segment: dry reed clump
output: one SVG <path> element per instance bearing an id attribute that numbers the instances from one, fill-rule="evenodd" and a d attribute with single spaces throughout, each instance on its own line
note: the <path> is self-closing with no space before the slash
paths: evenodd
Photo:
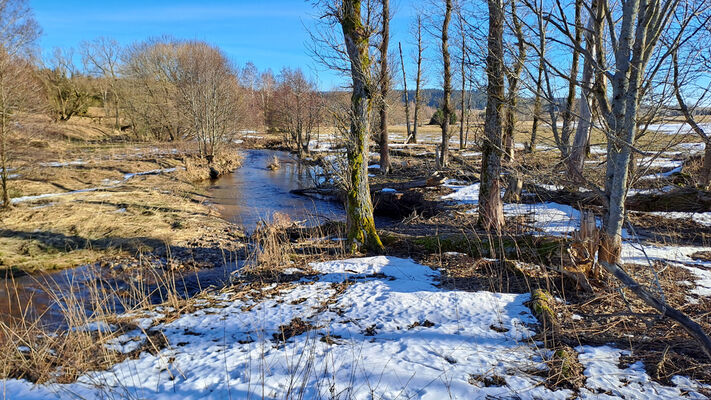
<path id="1" fill-rule="evenodd" d="M 191 310 L 190 301 L 185 299 L 180 289 L 180 278 L 174 272 L 158 269 L 146 268 L 141 271 L 142 277 L 128 281 L 124 288 L 113 287 L 95 276 L 100 271 L 86 271 L 87 276 L 79 277 L 68 288 L 51 282 L 43 282 L 43 290 L 49 294 L 50 303 L 56 308 L 61 316 L 61 321 L 45 321 L 46 315 L 35 315 L 28 303 L 17 317 L 0 321 L 0 379 L 23 379 L 36 383 L 70 383 L 88 372 L 105 370 L 129 357 L 136 357 L 144 350 L 154 354 L 169 344 L 160 331 L 139 326 L 117 312 L 135 315 L 151 308 L 158 298 L 163 310 L 172 310 L 172 315 L 163 315 L 162 319 L 174 319 L 180 314 Z M 131 331 L 143 337 L 141 344 L 136 348 L 127 352 L 116 351 L 112 346 L 119 336 Z"/>
<path id="2" fill-rule="evenodd" d="M 311 274 L 309 263 L 346 256 L 346 250 L 341 239 L 345 231 L 343 224 L 338 222 L 329 222 L 321 223 L 320 219 L 314 217 L 300 222 L 293 222 L 288 215 L 276 212 L 272 215 L 270 219 L 261 221 L 252 235 L 250 244 L 251 250 L 248 256 L 244 267 L 240 272 L 241 276 L 252 275 L 270 279 L 284 275 L 284 271 L 288 269 L 295 269 L 300 270 L 302 274 Z"/>

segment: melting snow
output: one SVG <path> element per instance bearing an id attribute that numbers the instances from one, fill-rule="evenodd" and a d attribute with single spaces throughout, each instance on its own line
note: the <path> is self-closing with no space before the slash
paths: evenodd
<path id="1" fill-rule="evenodd" d="M 172 346 L 155 354 L 143 353 L 136 359 L 124 361 L 108 371 L 85 374 L 72 384 L 33 385 L 23 380 L 5 380 L 3 390 L 9 398 L 38 399 L 59 398 L 68 393 L 84 398 L 119 397 L 162 399 L 287 398 L 365 398 L 464 399 L 510 398 L 531 399 L 565 399 L 574 396 L 569 389 L 550 391 L 533 371 L 545 371 L 544 357 L 547 353 L 529 340 L 534 333 L 528 325 L 536 322 L 524 303 L 530 295 L 442 290 L 436 286 L 438 272 L 410 260 L 381 256 L 315 263 L 310 266 L 322 275 L 297 282 L 297 286 L 270 298 L 231 300 L 228 293 L 213 296 L 213 307 L 203 301 L 204 308 L 160 326 Z M 701 385 L 687 378 L 677 377 L 677 387 L 666 387 L 651 381 L 639 363 L 621 371 L 617 366 L 620 350 L 605 346 L 580 348 L 580 360 L 584 365 L 589 384 L 582 392 L 584 398 L 594 398 L 599 388 L 628 398 L 677 397 L 685 390 Z M 137 330 L 121 335 L 109 344 L 112 349 L 124 352 L 135 350 L 146 338 Z M 280 335 L 280 327 L 299 317 L 313 328 L 284 341 L 275 339 Z M 485 386 L 477 377 L 502 377 L 504 386 Z M 339 284 L 346 281 L 352 283 L 344 288 Z M 623 378 L 633 383 L 625 386 Z"/>

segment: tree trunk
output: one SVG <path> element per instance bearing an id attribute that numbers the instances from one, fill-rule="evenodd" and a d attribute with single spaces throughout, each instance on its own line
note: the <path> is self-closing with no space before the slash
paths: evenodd
<path id="1" fill-rule="evenodd" d="M 596 9 L 598 6 L 598 1 L 593 1 L 585 35 L 586 48 L 588 53 L 584 59 L 583 75 L 581 85 L 581 94 L 579 100 L 579 116 L 576 131 L 571 150 L 571 154 L 568 160 L 568 169 L 570 178 L 577 182 L 581 181 L 586 156 L 592 122 L 592 97 L 591 90 L 593 82 L 593 68 L 595 61 L 597 47 L 594 42 L 594 31 L 596 23 Z"/>
<path id="2" fill-rule="evenodd" d="M 7 145 L 6 141 L 7 131 L 7 118 L 5 113 L 3 112 L 1 117 L 0 126 L 0 181 L 2 192 L 2 208 L 6 209 L 11 206 L 8 187 L 8 176 L 7 153 Z"/>
<path id="3" fill-rule="evenodd" d="M 443 112 L 442 131 L 442 139 L 440 155 L 440 164 L 444 169 L 448 164 L 449 133 L 450 125 L 450 120 L 452 113 L 450 102 L 451 91 L 452 89 L 450 59 L 448 43 L 449 32 L 449 27 L 453 5 L 453 0 L 445 0 L 445 14 L 442 29 L 442 34 L 441 38 L 442 42 L 443 72 L 443 103 L 442 108 Z"/>
<path id="4" fill-rule="evenodd" d="M 516 7 L 516 0 L 511 0 L 511 12 L 513 21 L 514 31 L 517 41 L 518 54 L 514 62 L 513 68 L 509 76 L 509 92 L 506 110 L 505 126 L 503 135 L 504 139 L 504 156 L 507 161 L 513 161 L 515 157 L 515 113 L 517 105 L 520 76 L 523 68 L 526 56 L 526 47 L 525 38 L 523 34 L 521 23 L 518 17 Z"/>
<path id="5" fill-rule="evenodd" d="M 574 114 L 572 111 L 576 95 L 577 80 L 579 68 L 579 63 L 580 53 L 579 48 L 582 41 L 582 27 L 581 18 L 582 0 L 575 0 L 575 41 L 572 56 L 572 62 L 570 74 L 570 80 L 568 84 L 568 93 L 566 98 L 565 107 L 562 114 L 562 125 L 560 137 L 561 143 L 558 145 L 561 150 L 561 157 L 565 162 L 570 156 L 570 138 L 572 131 L 572 126 Z"/>
<path id="6" fill-rule="evenodd" d="M 503 5 L 502 0 L 488 0 L 489 22 L 487 68 L 486 69 L 488 81 L 487 92 L 487 103 L 486 107 L 481 175 L 481 183 L 479 197 L 479 223 L 484 229 L 500 231 L 504 227 L 503 206 L 500 193 L 501 185 L 500 181 L 502 138 L 502 115 L 504 104 L 504 68 L 503 61 L 504 57 L 503 40 Z"/>
<path id="7" fill-rule="evenodd" d="M 460 150 L 466 149 L 465 130 L 465 123 L 467 110 L 466 99 L 466 55 L 466 39 L 463 14 L 460 10 L 459 14 L 461 35 L 461 99 L 460 103 L 461 111 L 459 140 L 460 142 Z"/>
<path id="8" fill-rule="evenodd" d="M 403 81 L 405 101 L 405 110 L 407 138 L 406 143 L 409 143 L 411 136 L 411 126 L 410 117 L 409 98 L 409 94 L 407 88 L 407 84 L 406 73 L 403 55 L 402 50 L 401 43 L 398 43 L 400 57 L 402 69 Z"/>
<path id="9" fill-rule="evenodd" d="M 416 34 L 417 38 L 417 49 L 418 53 L 417 58 L 417 64 L 416 83 L 414 105 L 414 112 L 413 116 L 414 120 L 414 124 L 411 138 L 407 143 L 417 143 L 417 135 L 419 120 L 419 113 L 421 102 L 422 71 L 423 55 L 424 51 L 422 33 L 422 18 L 419 14 L 417 17 L 417 30 Z"/>
<path id="10" fill-rule="evenodd" d="M 536 83 L 536 88 L 533 112 L 532 131 L 531 129 L 530 143 L 528 149 L 529 152 L 534 152 L 536 148 L 537 137 L 537 133 L 541 112 L 542 81 L 543 77 L 544 58 L 542 54 L 539 61 L 537 78 Z M 543 53 L 543 49 L 541 49 L 541 53 Z"/>
<path id="11" fill-rule="evenodd" d="M 390 83 L 388 63 L 389 29 L 390 17 L 389 4 L 389 0 L 382 0 L 382 26 L 380 50 L 380 100 L 379 104 L 380 124 L 380 172 L 384 175 L 388 174 L 390 170 L 389 137 L 387 122 L 387 97 Z"/>
<path id="12" fill-rule="evenodd" d="M 368 76 L 370 72 L 369 47 L 369 40 L 361 18 L 361 0 L 344 0 L 343 5 L 341 23 L 345 44 L 350 61 L 353 84 L 351 100 L 351 112 L 350 141 L 347 153 L 350 177 L 349 188 L 346 198 L 347 230 L 350 249 L 353 253 L 361 248 L 380 252 L 384 248 L 374 226 L 373 209 L 368 182 L 368 177 L 366 157 L 369 153 L 368 138 L 368 118 L 371 105 L 372 95 L 368 88 Z"/>

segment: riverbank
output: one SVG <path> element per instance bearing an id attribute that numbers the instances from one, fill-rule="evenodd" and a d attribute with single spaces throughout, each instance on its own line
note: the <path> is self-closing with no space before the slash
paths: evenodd
<path id="1" fill-rule="evenodd" d="M 204 186 L 198 182 L 210 177 L 210 167 L 199 159 L 187 144 L 165 143 L 135 143 L 120 141 L 117 137 L 85 134 L 84 140 L 71 136 L 73 125 L 56 124 L 49 127 L 65 131 L 57 132 L 45 127 L 44 135 L 38 137 L 13 160 L 13 173 L 9 185 L 13 208 L 0 212 L 0 275 L 44 272 L 155 252 L 182 254 L 181 249 L 208 247 L 232 252 L 235 237 L 241 237 L 238 228 L 221 219 L 212 206 Z M 215 163 L 220 173 L 230 172 L 239 166 L 240 156 L 237 148 L 227 148 Z M 84 129 L 94 129 L 90 126 L 79 125 Z M 179 259 L 178 264 L 189 261 Z"/>

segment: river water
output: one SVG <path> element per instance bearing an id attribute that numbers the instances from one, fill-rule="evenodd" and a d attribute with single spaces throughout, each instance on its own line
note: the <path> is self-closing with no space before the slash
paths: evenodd
<path id="1" fill-rule="evenodd" d="M 344 219 L 344 210 L 342 204 L 291 194 L 290 190 L 313 187 L 323 179 L 319 174 L 321 168 L 304 166 L 297 161 L 294 156 L 286 152 L 270 150 L 246 150 L 244 154 L 242 167 L 233 173 L 225 176 L 214 182 L 209 189 L 209 193 L 224 219 L 244 227 L 248 232 L 252 231 L 260 220 L 270 219 L 273 213 L 277 212 L 288 215 L 294 221 L 304 221 L 308 224 L 319 223 L 329 219 Z M 272 170 L 267 167 L 275 157 L 279 162 L 280 168 Z"/>
<path id="2" fill-rule="evenodd" d="M 343 219 L 344 212 L 341 204 L 294 195 L 291 190 L 314 186 L 319 179 L 319 169 L 303 166 L 287 152 L 268 150 L 245 150 L 242 166 L 238 170 L 211 183 L 207 188 L 207 192 L 223 218 L 243 227 L 248 232 L 254 230 L 260 220 L 270 218 L 274 212 L 285 214 L 295 221 L 304 221 L 309 225 L 329 219 Z M 63 310 L 66 306 L 68 292 L 85 302 L 98 290 L 110 293 L 124 290 L 136 282 L 112 277 L 100 268 L 91 265 L 61 271 L 22 276 L 12 279 L 3 279 L 0 285 L 0 321 L 8 323 L 20 319 L 40 319 L 44 324 L 54 327 L 61 327 L 64 323 Z M 178 277 L 176 286 L 182 296 L 191 296 L 210 285 L 220 286 L 229 280 L 230 273 L 237 268 L 236 262 L 225 266 L 188 273 Z M 161 290 L 155 290 L 161 285 L 154 282 L 143 282 L 153 294 L 150 301 L 154 303 L 162 302 Z M 107 300 L 108 307 L 117 312 L 122 311 L 124 299 Z M 266 166 L 276 157 L 281 167 L 273 171 Z"/>

